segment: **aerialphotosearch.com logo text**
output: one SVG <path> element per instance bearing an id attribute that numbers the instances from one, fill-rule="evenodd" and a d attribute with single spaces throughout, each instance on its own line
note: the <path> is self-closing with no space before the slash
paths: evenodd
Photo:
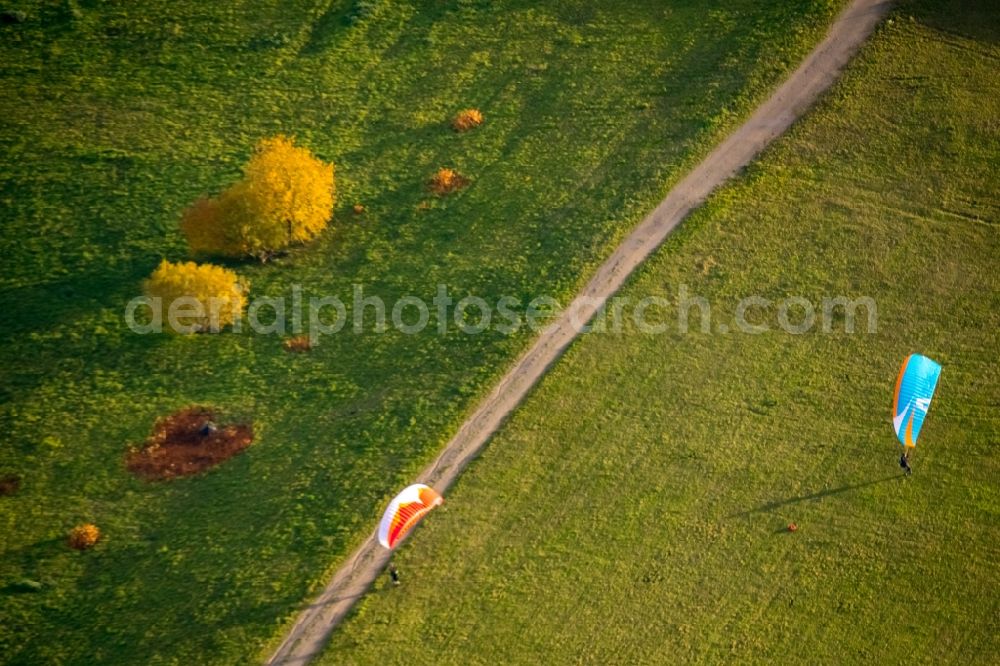
<path id="1" fill-rule="evenodd" d="M 238 308 L 231 308 L 226 299 L 208 299 L 208 303 L 185 296 L 166 303 L 162 299 L 146 296 L 134 298 L 126 305 L 125 320 L 131 331 L 141 334 L 159 333 L 168 329 L 180 333 L 220 330 L 221 313 L 236 310 L 230 325 L 238 333 L 246 327 L 257 335 L 307 335 L 313 344 L 346 329 L 354 334 L 383 333 L 391 328 L 405 335 L 423 334 L 430 326 L 441 336 L 453 328 L 469 336 L 489 331 L 512 335 L 526 327 L 537 332 L 553 325 L 566 325 L 581 333 L 621 333 L 628 327 L 649 335 L 692 332 L 761 334 L 776 330 L 791 334 L 856 332 L 859 321 L 868 335 L 877 331 L 877 306 L 870 297 L 825 297 L 815 300 L 793 295 L 778 299 L 752 294 L 721 308 L 690 292 L 687 285 L 680 284 L 672 296 L 649 296 L 639 299 L 618 295 L 606 301 L 578 297 L 564 309 L 556 298 L 541 295 L 528 301 L 507 295 L 492 301 L 471 294 L 456 300 L 445 285 L 439 284 L 431 301 L 410 294 L 388 303 L 379 295 L 365 294 L 364 285 L 354 284 L 347 302 L 335 295 L 305 297 L 300 285 L 292 285 L 290 297 L 261 296 L 250 299 L 245 314 Z"/>

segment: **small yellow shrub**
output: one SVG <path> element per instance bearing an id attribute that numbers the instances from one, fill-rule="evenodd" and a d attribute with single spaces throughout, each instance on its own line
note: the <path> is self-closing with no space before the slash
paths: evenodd
<path id="1" fill-rule="evenodd" d="M 429 184 L 430 190 L 439 195 L 448 194 L 469 184 L 469 180 L 454 170 L 449 168 L 441 168 L 433 176 Z"/>
<path id="2" fill-rule="evenodd" d="M 96 525 L 90 524 L 83 524 L 75 527 L 71 530 L 68 536 L 68 542 L 71 547 L 78 550 L 85 550 L 94 546 L 100 537 L 100 530 Z"/>
<path id="3" fill-rule="evenodd" d="M 453 129 L 459 132 L 467 131 L 481 125 L 484 119 L 483 114 L 477 109 L 466 109 L 461 111 L 453 118 L 452 123 Z"/>
<path id="4" fill-rule="evenodd" d="M 204 331 L 217 331 L 241 315 L 246 303 L 245 293 L 248 287 L 233 271 L 210 264 L 197 264 L 193 262 L 174 263 L 164 260 L 144 283 L 145 295 L 159 300 L 159 307 L 166 329 L 181 333 Z"/>

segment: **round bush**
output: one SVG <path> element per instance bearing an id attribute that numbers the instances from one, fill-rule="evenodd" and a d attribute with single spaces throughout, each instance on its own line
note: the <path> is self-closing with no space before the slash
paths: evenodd
<path id="1" fill-rule="evenodd" d="M 242 315 L 246 302 L 247 285 L 231 270 L 209 264 L 197 264 L 193 262 L 175 263 L 164 260 L 144 283 L 145 294 L 154 300 L 153 307 L 161 315 L 164 329 L 179 333 L 216 332 Z"/>
<path id="2" fill-rule="evenodd" d="M 99 528 L 95 525 L 89 523 L 76 526 L 70 532 L 68 536 L 68 542 L 71 547 L 78 550 L 85 550 L 94 546 L 99 539 L 101 534 Z"/>
<path id="3" fill-rule="evenodd" d="M 477 109 L 465 109 L 456 114 L 452 121 L 452 126 L 456 131 L 461 132 L 470 130 L 481 125 L 484 119 L 483 114 Z"/>

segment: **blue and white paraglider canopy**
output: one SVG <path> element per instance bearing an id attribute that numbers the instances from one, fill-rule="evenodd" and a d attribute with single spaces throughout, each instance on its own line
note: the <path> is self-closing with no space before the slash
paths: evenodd
<path id="1" fill-rule="evenodd" d="M 907 448 L 914 448 L 935 391 L 941 371 L 941 365 L 925 356 L 918 354 L 912 354 L 904 361 L 897 380 L 893 404 L 893 426 L 899 441 Z"/>

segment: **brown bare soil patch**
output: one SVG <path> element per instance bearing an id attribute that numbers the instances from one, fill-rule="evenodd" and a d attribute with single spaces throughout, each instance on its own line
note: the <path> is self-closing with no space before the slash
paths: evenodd
<path id="1" fill-rule="evenodd" d="M 151 480 L 162 480 L 195 474 L 221 463 L 247 448 L 253 442 L 253 430 L 250 424 L 218 424 L 214 410 L 204 407 L 194 406 L 185 408 L 158 420 L 150 437 L 142 447 L 133 449 L 126 455 L 126 466 L 135 475 Z"/>
<path id="2" fill-rule="evenodd" d="M 6 475 L 0 476 L 0 496 L 7 496 L 14 495 L 19 490 L 21 482 L 21 478 L 16 475 L 10 474 Z"/>
<path id="3" fill-rule="evenodd" d="M 283 347 L 286 351 L 293 352 L 309 352 L 312 348 L 312 342 L 309 336 L 305 335 L 301 335 L 286 339 L 283 343 Z"/>

